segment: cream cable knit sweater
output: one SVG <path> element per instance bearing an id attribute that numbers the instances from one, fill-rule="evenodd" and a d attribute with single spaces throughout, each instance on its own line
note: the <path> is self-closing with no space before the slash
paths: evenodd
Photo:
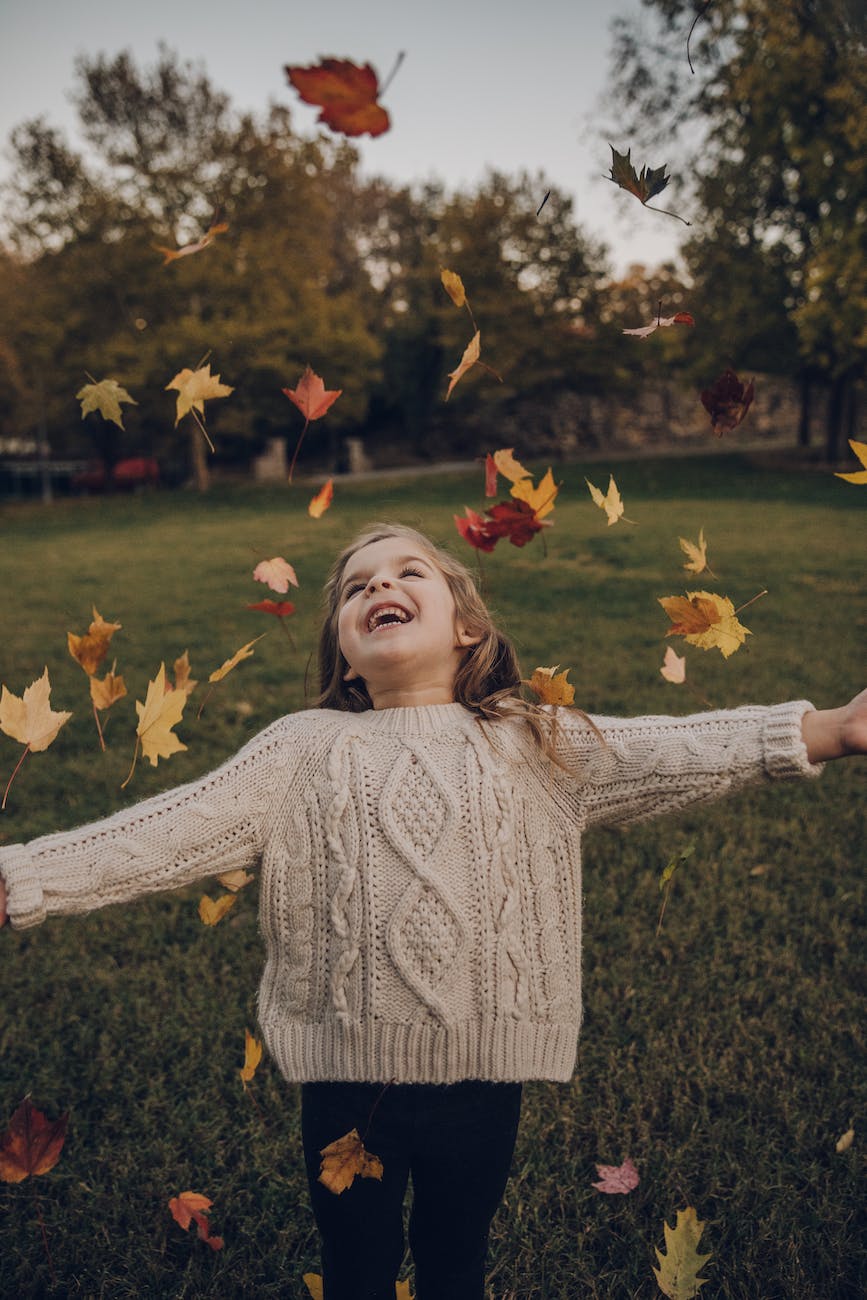
<path id="1" fill-rule="evenodd" d="M 518 723 L 497 723 L 484 730 L 461 704 L 350 713 L 316 709 L 282 717 L 216 771 L 83 828 L 0 849 L 0 871 L 7 885 L 10 920 L 18 927 L 183 885 L 225 870 L 262 865 L 260 919 L 267 955 L 259 996 L 259 1020 L 269 1049 L 287 1080 L 389 1080 L 445 1083 L 467 1078 L 568 1080 L 573 1072 L 581 1013 L 581 834 L 594 823 L 623 824 L 712 798 L 762 778 L 818 774 L 801 741 L 800 718 L 811 706 L 804 701 L 676 718 L 594 719 L 608 743 L 604 746 L 579 715 L 560 710 L 560 745 L 565 771 L 546 761 Z"/>

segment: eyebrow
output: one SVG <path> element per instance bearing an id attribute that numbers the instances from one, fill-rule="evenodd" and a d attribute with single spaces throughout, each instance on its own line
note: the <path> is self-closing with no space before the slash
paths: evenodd
<path id="1" fill-rule="evenodd" d="M 408 555 L 397 558 L 395 562 L 396 566 L 401 566 L 411 562 L 418 563 L 422 563 L 431 568 L 431 562 L 423 557 L 412 555 Z M 344 576 L 340 589 L 341 594 L 349 584 L 355 581 L 360 581 L 365 571 L 361 569 Z"/>

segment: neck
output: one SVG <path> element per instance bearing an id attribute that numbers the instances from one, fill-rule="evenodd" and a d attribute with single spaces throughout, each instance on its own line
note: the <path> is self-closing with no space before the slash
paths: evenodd
<path id="1" fill-rule="evenodd" d="M 454 703 L 454 685 L 432 680 L 410 684 L 390 683 L 378 687 L 368 681 L 367 687 L 374 709 L 418 707 L 430 705 Z"/>

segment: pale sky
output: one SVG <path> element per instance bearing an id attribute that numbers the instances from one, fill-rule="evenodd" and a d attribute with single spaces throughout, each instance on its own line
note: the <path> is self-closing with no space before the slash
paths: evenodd
<path id="1" fill-rule="evenodd" d="M 392 129 L 380 138 L 360 140 L 364 171 L 404 183 L 436 176 L 452 188 L 480 181 L 488 166 L 511 173 L 541 170 L 574 199 L 576 220 L 589 234 L 607 243 L 613 268 L 618 275 L 634 260 L 652 265 L 674 256 L 685 229 L 669 217 L 650 212 L 603 177 L 611 165 L 605 127 L 616 128 L 616 115 L 600 103 L 608 77 L 611 18 L 639 11 L 639 0 L 439 0 L 423 5 L 407 0 L 250 0 L 231 5 L 215 0 L 0 0 L 0 175 L 9 175 L 7 141 L 12 126 L 36 115 L 65 130 L 74 145 L 76 116 L 70 100 L 76 54 L 112 56 L 129 47 L 139 65 L 154 63 L 162 39 L 183 58 L 202 62 L 214 86 L 229 93 L 236 109 L 264 112 L 270 100 L 292 106 L 294 126 L 303 133 L 312 133 L 317 110 L 300 102 L 282 72 L 285 63 L 310 64 L 327 55 L 372 63 L 384 80 L 401 49 L 407 58 L 383 100 L 392 117 Z M 632 161 L 677 169 L 677 156 L 645 159 L 636 152 Z M 612 130 L 610 142 L 623 151 L 630 143 Z"/>

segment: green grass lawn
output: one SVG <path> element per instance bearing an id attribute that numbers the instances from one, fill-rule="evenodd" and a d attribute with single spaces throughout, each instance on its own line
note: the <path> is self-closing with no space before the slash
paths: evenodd
<path id="1" fill-rule="evenodd" d="M 654 1246 L 663 1247 L 663 1222 L 689 1204 L 707 1224 L 701 1249 L 713 1251 L 703 1295 L 728 1300 L 845 1300 L 867 1294 L 867 1216 L 864 1209 L 865 1035 L 863 1018 L 866 760 L 831 764 L 821 780 L 751 790 L 728 801 L 622 832 L 596 831 L 585 841 L 585 1023 L 572 1084 L 529 1083 L 511 1183 L 491 1234 L 490 1295 L 498 1300 L 656 1297 Z M 0 954 L 0 1128 L 26 1093 L 49 1115 L 70 1110 L 69 1136 L 57 1167 L 44 1177 L 0 1189 L 0 1295 L 112 1297 L 305 1297 L 302 1274 L 319 1268 L 300 1155 L 299 1094 L 264 1061 L 253 1084 L 258 1109 L 239 1084 L 245 1026 L 253 1029 L 261 957 L 253 885 L 217 928 L 201 926 L 194 889 L 2 936 Z M 482 472 L 338 487 L 332 510 L 317 522 L 305 514 L 312 488 L 238 489 L 0 507 L 3 614 L 0 678 L 17 695 L 48 666 L 54 707 L 75 713 L 49 751 L 26 758 L 0 817 L 0 844 L 85 822 L 209 770 L 277 715 L 302 707 L 316 692 L 314 652 L 322 579 L 335 552 L 361 524 L 384 517 L 420 525 L 476 565 L 450 516 L 482 505 Z M 735 455 L 613 465 L 632 525 L 609 527 L 588 496 L 583 474 L 605 490 L 608 468 L 564 465 L 554 527 L 520 551 L 504 542 L 482 560 L 484 594 L 517 644 L 527 676 L 536 664 L 570 666 L 579 706 L 602 713 L 685 713 L 701 707 L 697 696 L 660 678 L 668 622 L 656 598 L 706 586 L 742 604 L 768 589 L 741 617 L 753 634 L 732 659 L 686 646 L 688 681 L 715 707 L 807 697 L 819 708 L 841 703 L 867 682 L 867 585 L 864 572 L 867 492 L 828 475 L 770 470 Z M 135 705 L 160 664 L 187 650 L 200 683 L 238 647 L 266 629 L 269 634 L 213 694 L 199 720 L 200 684 L 177 731 L 189 749 L 154 768 L 140 759 L 129 787 L 121 790 L 134 751 Z M 124 625 L 111 646 L 131 693 L 111 711 L 100 753 L 84 674 L 66 652 L 66 631 L 85 632 L 92 607 Z M 250 577 L 257 560 L 280 554 L 295 565 L 300 581 L 290 639 L 246 604 L 270 594 Z M 189 1188 L 207 1193 L 226 1249 L 214 1254 L 169 1218 L 167 1199 Z M 630 1196 L 602 1196 L 591 1187 L 597 1162 L 618 1164 L 631 1155 L 642 1179 Z M 716 580 L 686 575 L 677 536 L 695 539 L 703 526 Z M 658 878 L 668 859 L 692 841 L 696 852 L 678 872 L 660 935 Z M 5 786 L 22 747 L 0 735 L 0 786 Z M 51 1245 L 52 1281 L 37 1220 L 37 1196 Z M 834 1143 L 854 1125 L 855 1143 L 839 1155 Z"/>

